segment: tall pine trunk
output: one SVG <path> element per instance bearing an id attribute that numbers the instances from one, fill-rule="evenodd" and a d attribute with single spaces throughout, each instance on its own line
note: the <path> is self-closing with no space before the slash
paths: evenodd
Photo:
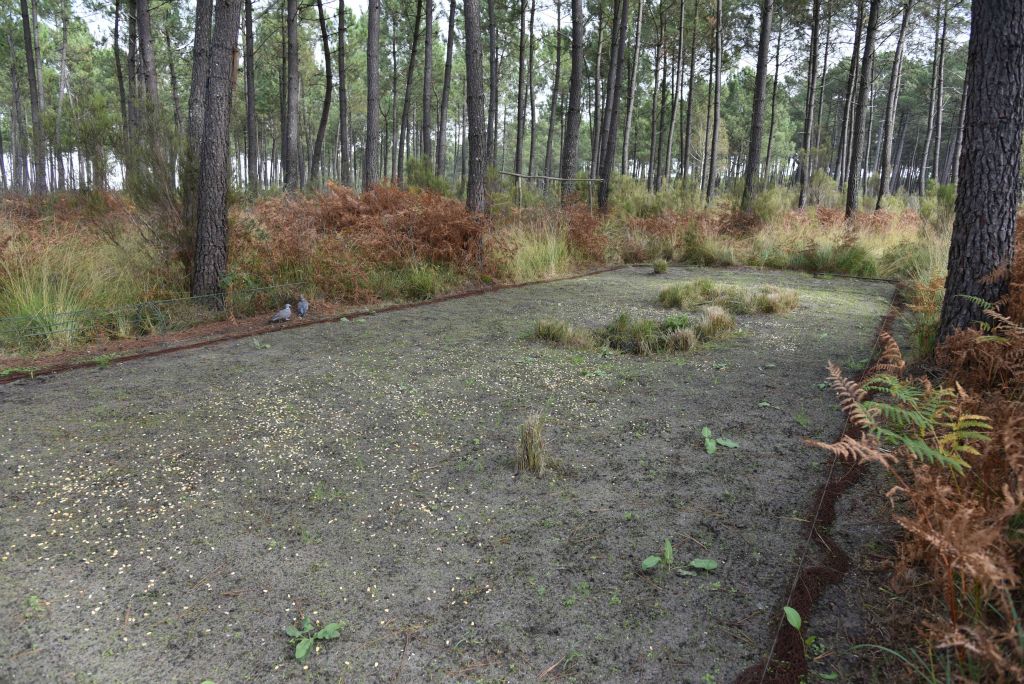
<path id="1" fill-rule="evenodd" d="M 615 161 L 615 148 L 617 140 L 618 120 L 618 111 L 621 87 L 621 73 L 629 21 L 629 0 L 618 0 L 615 7 L 615 15 L 611 34 L 609 72 L 606 93 L 607 98 L 604 116 L 602 137 L 605 147 L 601 155 L 601 180 L 598 190 L 599 206 L 603 211 L 607 210 L 610 191 L 611 177 Z"/>
<path id="2" fill-rule="evenodd" d="M 675 63 L 673 69 L 673 82 L 672 101 L 667 148 L 666 173 L 666 178 L 671 181 L 673 168 L 672 164 L 674 145 L 675 130 L 682 88 L 681 86 L 683 67 L 684 27 L 685 19 L 685 0 L 679 0 L 679 22 Z"/>
<path id="3" fill-rule="evenodd" d="M 405 171 L 405 160 L 410 114 L 409 107 L 416 61 L 416 57 L 420 34 L 420 22 L 423 5 L 423 0 L 417 0 L 413 32 L 413 41 L 406 76 L 405 88 L 403 98 L 397 161 L 397 179 L 399 187 L 404 185 Z"/>
<path id="4" fill-rule="evenodd" d="M 692 133 L 692 113 L 694 94 L 695 62 L 697 39 L 697 0 L 694 0 L 694 10 L 692 22 L 693 26 L 691 37 L 687 94 L 687 102 L 685 132 L 682 151 L 682 172 L 684 183 L 688 178 L 690 163 L 690 152 Z"/>
<path id="5" fill-rule="evenodd" d="M 973 2 L 971 12 L 971 29 L 966 80 L 971 85 L 966 107 L 963 145 L 953 231 L 939 335 L 941 339 L 984 318 L 979 299 L 994 303 L 1008 293 L 1010 265 L 1014 256 L 1015 224 L 1021 184 L 1021 144 L 1024 131 L 1024 4 L 1013 0 L 999 2 Z"/>
<path id="6" fill-rule="evenodd" d="M 337 46 L 338 64 L 338 78 L 339 128 L 338 132 L 339 164 L 339 181 L 345 185 L 352 185 L 352 167 L 348 100 L 347 96 L 346 47 L 346 10 L 344 0 L 339 0 L 338 19 L 338 42 Z"/>
<path id="7" fill-rule="evenodd" d="M 812 130 L 814 126 L 814 108 L 817 83 L 817 68 L 820 33 L 820 18 L 821 0 L 813 0 L 812 5 L 810 48 L 804 116 L 804 123 L 802 135 L 801 155 L 799 170 L 799 191 L 798 208 L 806 208 L 811 172 L 811 152 Z"/>
<path id="8" fill-rule="evenodd" d="M 630 152 L 629 148 L 632 131 L 638 68 L 640 60 L 644 2 L 639 2 L 635 27 L 633 54 L 630 68 L 629 85 L 627 96 L 627 105 L 620 173 L 626 174 L 627 158 Z"/>
<path id="9" fill-rule="evenodd" d="M 432 50 L 434 41 L 433 24 L 433 0 L 425 0 L 424 57 L 422 103 L 420 137 L 421 153 L 425 162 L 433 157 L 433 147 L 431 137 L 431 130 L 433 125 L 432 110 L 432 80 L 433 54 Z"/>
<path id="10" fill-rule="evenodd" d="M 721 115 L 721 84 L 723 41 L 722 23 L 723 15 L 722 0 L 717 0 L 715 18 L 715 60 L 714 117 L 710 146 L 709 173 L 706 194 L 706 203 L 710 205 L 714 197 L 716 181 L 716 161 L 719 138 L 719 131 Z"/>
<path id="11" fill-rule="evenodd" d="M 333 81 L 330 42 L 322 0 L 317 0 L 318 18 L 321 31 L 321 36 L 325 65 L 325 79 L 324 84 L 325 90 L 320 119 L 311 157 L 309 177 L 310 185 L 316 185 L 321 178 L 321 164 L 323 147 L 326 130 L 329 121 L 332 99 Z"/>
<path id="12" fill-rule="evenodd" d="M 858 98 L 854 117 L 849 154 L 849 168 L 847 176 L 847 187 L 845 215 L 848 220 L 857 210 L 858 196 L 858 185 L 865 144 L 865 122 L 871 78 L 880 0 L 869 0 L 869 8 L 862 63 L 860 69 L 860 84 L 858 90 Z"/>
<path id="13" fill-rule="evenodd" d="M 34 177 L 32 188 L 35 193 L 45 193 L 47 189 L 45 155 L 45 135 L 42 125 L 41 98 L 41 85 L 38 81 L 39 72 L 36 67 L 37 54 L 33 47 L 34 43 L 31 20 L 26 0 L 20 0 L 29 90 L 32 131 L 31 139 Z"/>
<path id="14" fill-rule="evenodd" d="M 258 189 L 259 180 L 258 175 L 257 141 L 255 99 L 255 75 L 252 0 L 245 0 L 245 49 L 246 111 L 246 150 L 248 191 L 254 194 Z"/>
<path id="15" fill-rule="evenodd" d="M 561 77 L 561 4 L 560 0 L 556 0 L 555 4 L 556 12 L 556 27 L 555 36 L 556 40 L 555 57 L 555 69 L 551 95 L 549 103 L 549 115 L 543 175 L 551 177 L 552 173 L 552 156 L 555 125 L 558 114 L 559 92 Z M 548 182 L 545 178 L 545 188 Z"/>
<path id="16" fill-rule="evenodd" d="M 235 52 L 243 0 L 217 0 L 215 25 L 210 46 L 204 122 L 202 135 L 195 256 L 191 292 L 193 296 L 212 296 L 206 303 L 215 308 L 223 308 L 224 277 L 227 273 L 228 253 L 228 196 L 230 187 L 229 134 L 232 88 L 234 80 Z"/>
<path id="17" fill-rule="evenodd" d="M 486 163 L 491 166 L 495 165 L 497 156 L 497 138 L 499 97 L 498 68 L 497 21 L 495 9 L 495 0 L 488 0 L 488 25 L 489 75 L 489 95 L 487 120 Z"/>
<path id="18" fill-rule="evenodd" d="M 380 125 L 379 117 L 380 101 L 380 28 L 381 0 L 369 0 L 367 30 L 367 122 L 363 169 L 363 191 L 367 190 L 376 185 L 379 179 L 379 163 Z"/>
<path id="19" fill-rule="evenodd" d="M 571 6 L 572 41 L 570 50 L 571 64 L 567 111 L 562 147 L 560 176 L 564 179 L 562 185 L 562 204 L 567 203 L 574 191 L 574 184 L 571 179 L 575 177 L 578 167 L 578 153 L 579 131 L 582 113 L 581 106 L 583 72 L 584 20 L 581 0 L 570 0 Z"/>
<path id="20" fill-rule="evenodd" d="M 749 143 L 741 208 L 745 212 L 751 212 L 754 195 L 754 185 L 759 176 L 760 155 L 763 133 L 765 91 L 767 75 L 769 47 L 771 40 L 771 27 L 774 8 L 774 0 L 762 0 L 758 56 L 755 80 Z"/>
<path id="21" fill-rule="evenodd" d="M 904 7 L 889 79 L 889 85 L 883 127 L 879 179 L 879 189 L 875 207 L 876 211 L 881 209 L 884 196 L 889 193 L 893 139 L 893 131 L 895 124 L 895 117 L 901 87 L 903 54 L 906 36 L 913 0 L 906 0 Z"/>
<path id="22" fill-rule="evenodd" d="M 486 209 L 485 192 L 485 183 L 487 143 L 485 139 L 487 133 L 484 120 L 484 98 L 480 11 L 479 0 L 464 0 L 464 27 L 466 39 L 466 107 L 468 114 L 468 173 L 466 195 L 466 204 L 469 211 L 479 213 Z"/>
<path id="23" fill-rule="evenodd" d="M 457 10 L 456 0 L 451 0 L 449 11 L 449 19 L 442 95 L 438 113 L 438 119 L 435 172 L 438 176 L 443 176 L 445 172 L 445 149 L 447 138 L 447 115 L 451 86 L 452 66 L 455 32 L 455 18 Z"/>

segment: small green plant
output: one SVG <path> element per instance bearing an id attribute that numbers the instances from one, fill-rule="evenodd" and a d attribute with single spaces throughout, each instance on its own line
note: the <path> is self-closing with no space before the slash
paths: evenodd
<path id="1" fill-rule="evenodd" d="M 12 375 L 28 374 L 30 377 L 34 377 L 35 372 L 36 372 L 40 369 L 36 367 L 10 367 L 0 370 L 0 378 L 8 377 Z"/>
<path id="2" fill-rule="evenodd" d="M 694 558 L 689 562 L 689 566 L 695 569 L 709 572 L 718 568 L 718 562 L 712 559 L 702 558 Z"/>
<path id="3" fill-rule="evenodd" d="M 520 439 L 516 466 L 517 472 L 528 471 L 539 475 L 543 474 L 547 458 L 542 434 L 543 426 L 543 417 L 539 414 L 532 414 L 520 425 Z"/>
<path id="4" fill-rule="evenodd" d="M 305 616 L 299 623 L 286 626 L 285 632 L 289 638 L 289 643 L 295 646 L 294 657 L 300 662 L 305 662 L 318 641 L 324 641 L 339 638 L 344 622 L 335 622 L 327 624 L 321 627 L 319 621 L 316 622 Z"/>
<path id="5" fill-rule="evenodd" d="M 711 429 L 707 426 L 704 426 L 701 433 L 704 441 L 705 452 L 709 455 L 714 455 L 717 451 L 718 446 L 721 446 L 732 449 L 738 448 L 739 444 L 731 439 L 723 437 L 714 437 Z"/>
<path id="6" fill-rule="evenodd" d="M 649 573 L 663 563 L 669 567 L 674 561 L 674 557 L 673 548 L 670 540 L 667 537 L 664 541 L 663 551 L 661 555 L 651 555 L 643 559 L 641 566 L 642 570 Z"/>
<path id="7" fill-rule="evenodd" d="M 113 360 L 117 359 L 117 355 L 111 353 L 97 356 L 92 358 L 91 362 L 96 366 L 100 368 L 107 368 Z"/>
<path id="8" fill-rule="evenodd" d="M 668 263 L 666 259 L 660 258 L 656 259 L 652 262 L 653 274 L 663 274 L 667 272 Z"/>
<path id="9" fill-rule="evenodd" d="M 788 605 L 783 607 L 783 611 L 787 622 L 790 626 L 799 631 L 802 626 L 802 619 L 799 612 L 795 609 Z"/>
<path id="10" fill-rule="evenodd" d="M 258 336 L 255 336 L 251 338 L 254 349 L 260 350 L 269 349 L 272 345 L 262 342 Z"/>

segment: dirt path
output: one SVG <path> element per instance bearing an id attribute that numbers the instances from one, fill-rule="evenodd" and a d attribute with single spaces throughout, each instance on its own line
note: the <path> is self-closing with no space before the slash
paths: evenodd
<path id="1" fill-rule="evenodd" d="M 731 270 L 677 269 L 658 277 L 636 268 L 298 330 L 0 387 L 0 678 L 16 681 L 117 681 L 485 681 L 573 681 L 726 682 L 768 650 L 768 615 L 784 594 L 803 549 L 803 514 L 824 476 L 825 456 L 801 444 L 802 436 L 834 438 L 843 424 L 830 393 L 819 388 L 827 359 L 853 366 L 866 358 L 893 288 L 883 283 Z M 700 275 L 738 283 L 774 282 L 801 290 L 801 306 L 790 315 L 742 317 L 743 335 L 690 355 L 643 358 L 556 350 L 522 338 L 542 316 L 597 326 L 621 311 L 663 317 L 653 300 L 662 284 Z M 533 410 L 547 414 L 546 441 L 561 466 L 542 477 L 512 475 L 518 424 Z M 347 622 L 341 636 L 310 658 L 307 673 L 292 659 L 283 628 L 300 615 Z M 642 558 L 660 551 L 667 536 L 673 543 L 677 563 L 647 576 L 638 572 Z M 704 425 L 740 446 L 705 455 L 699 433 Z M 717 571 L 679 574 L 695 557 L 715 559 Z"/>

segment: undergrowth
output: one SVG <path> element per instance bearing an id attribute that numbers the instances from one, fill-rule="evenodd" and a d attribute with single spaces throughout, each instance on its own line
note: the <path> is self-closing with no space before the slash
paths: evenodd
<path id="1" fill-rule="evenodd" d="M 747 287 L 718 283 L 707 278 L 673 284 L 662 289 L 659 294 L 659 303 L 666 308 L 677 308 L 687 310 L 693 310 L 702 306 L 717 305 L 734 314 L 746 314 L 757 313 L 772 314 L 783 313 L 795 309 L 799 302 L 799 294 L 793 289 L 768 285 L 756 287 Z"/>

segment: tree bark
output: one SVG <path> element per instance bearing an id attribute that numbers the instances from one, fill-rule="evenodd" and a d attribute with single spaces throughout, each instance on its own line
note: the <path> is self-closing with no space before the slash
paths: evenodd
<path id="1" fill-rule="evenodd" d="M 681 84 L 683 68 L 684 25 L 685 21 L 685 0 L 679 0 L 679 22 L 676 55 L 673 70 L 673 78 L 672 101 L 668 141 L 667 145 L 666 178 L 671 181 L 672 175 L 672 158 L 674 146 L 674 139 L 679 101 L 681 97 Z"/>
<path id="2" fill-rule="evenodd" d="M 197 195 L 201 145 L 204 125 L 207 81 L 209 66 L 210 44 L 212 29 L 213 0 L 197 0 L 195 20 L 192 68 L 188 109 L 188 138 L 185 156 L 181 170 L 182 202 L 183 223 L 188 229 L 196 225 Z M 131 121 L 130 115 L 127 120 Z"/>
<path id="3" fill-rule="evenodd" d="M 118 86 L 118 91 L 123 133 L 127 131 L 128 119 L 124 78 L 121 59 L 120 40 L 120 28 L 121 0 L 115 0 L 114 21 L 112 46 L 114 55 L 115 73 Z"/>
<path id="4" fill-rule="evenodd" d="M 690 163 L 690 152 L 692 133 L 692 111 L 694 94 L 695 61 L 697 38 L 697 0 L 694 0 L 694 10 L 692 22 L 693 28 L 691 35 L 687 97 L 686 126 L 682 152 L 682 171 L 684 183 L 688 178 Z"/>
<path id="5" fill-rule="evenodd" d="M 1024 4 L 1013 0 L 995 2 L 973 2 L 971 12 L 971 24 L 966 81 L 971 85 L 966 107 L 963 147 L 953 231 L 939 334 L 939 340 L 983 318 L 977 298 L 994 303 L 1007 294 L 1009 286 L 1009 268 L 1014 256 L 1015 223 L 1021 183 L 1021 145 L 1024 132 Z"/>
<path id="6" fill-rule="evenodd" d="M 434 39 L 433 28 L 433 0 L 425 0 L 424 57 L 423 84 L 420 138 L 421 152 L 425 161 L 431 159 L 433 155 L 433 147 L 431 137 L 431 131 L 433 123 L 432 116 L 432 70 L 433 62 L 432 51 Z"/>
<path id="7" fill-rule="evenodd" d="M 709 206 L 714 198 L 716 169 L 716 161 L 721 113 L 721 82 L 723 42 L 722 29 L 722 23 L 723 13 L 722 0 L 717 0 L 715 18 L 715 78 L 714 101 L 714 117 L 710 149 L 709 172 L 706 195 L 706 202 Z"/>
<path id="8" fill-rule="evenodd" d="M 346 49 L 346 10 L 344 0 L 339 0 L 338 21 L 338 45 L 337 49 L 338 61 L 338 86 L 339 120 L 338 143 L 340 159 L 339 180 L 343 185 L 352 185 L 352 167 L 347 90 L 347 77 L 345 53 Z"/>
<path id="9" fill-rule="evenodd" d="M 655 46 L 655 56 L 652 74 L 653 78 L 650 123 L 651 128 L 649 146 L 648 170 L 646 187 L 648 191 L 655 192 L 657 188 L 657 178 L 660 163 L 657 154 L 659 128 L 657 124 L 658 117 L 659 71 L 665 68 L 662 63 L 663 59 L 663 45 L 664 15 L 662 9 L 659 5 L 658 20 L 658 40 Z"/>
<path id="10" fill-rule="evenodd" d="M 561 4 L 560 0 L 555 0 L 556 14 L 556 29 L 555 33 L 556 43 L 555 71 L 552 86 L 552 91 L 549 103 L 549 116 L 544 167 L 544 175 L 550 177 L 552 173 L 552 156 L 554 135 L 559 99 L 559 92 L 561 76 Z M 545 188 L 548 183 L 545 179 Z"/>
<path id="11" fill-rule="evenodd" d="M 845 170 L 848 166 L 847 160 L 848 154 L 849 130 L 855 101 L 857 95 L 856 91 L 858 76 L 858 70 L 863 30 L 864 0 L 858 0 L 854 42 L 848 74 L 845 103 L 841 125 L 839 130 L 838 149 L 835 171 L 835 177 L 839 184 L 843 183 Z"/>
<path id="12" fill-rule="evenodd" d="M 156 130 L 152 125 L 158 113 L 159 102 L 153 41 L 151 16 L 149 6 L 149 0 L 135 0 L 136 18 L 143 85 L 148 100 L 146 115 L 150 121 L 151 129 Z"/>
<path id="13" fill-rule="evenodd" d="M 438 119 L 435 172 L 439 176 L 443 176 L 445 171 L 445 150 L 447 139 L 447 116 L 451 86 L 452 66 L 455 32 L 455 18 L 457 11 L 456 0 L 451 0 L 449 12 L 449 19 L 446 50 L 444 77 L 441 100 L 438 113 Z"/>
<path id="14" fill-rule="evenodd" d="M 516 115 L 516 128 L 515 147 L 513 169 L 516 174 L 520 174 L 522 170 L 523 143 L 525 127 L 526 73 L 525 55 L 526 47 L 525 43 L 526 29 L 526 0 L 522 0 L 519 4 L 519 15 L 520 23 L 518 53 L 518 77 Z"/>
<path id="15" fill-rule="evenodd" d="M 893 131 L 895 124 L 895 117 L 901 87 L 903 54 L 907 29 L 914 0 L 905 0 L 902 17 L 890 74 L 889 85 L 882 134 L 882 143 L 879 178 L 879 189 L 875 207 L 876 211 L 881 209 L 884 196 L 889 192 L 893 138 Z"/>
<path id="16" fill-rule="evenodd" d="M 940 3 L 942 8 L 942 26 L 939 43 L 937 65 L 934 125 L 935 135 L 935 143 L 933 148 L 932 177 L 942 184 L 943 180 L 940 165 L 941 161 L 943 110 L 943 101 L 945 82 L 945 54 L 948 18 L 948 7 L 944 1 Z"/>
<path id="17" fill-rule="evenodd" d="M 413 41 L 406 76 L 405 90 L 403 98 L 397 162 L 397 178 L 399 187 L 404 184 L 404 171 L 407 139 L 410 114 L 409 110 L 410 96 L 412 90 L 418 44 L 420 36 L 420 21 L 423 8 L 423 0 L 417 0 L 413 32 Z"/>
<path id="18" fill-rule="evenodd" d="M 7 31 L 6 36 L 10 56 L 9 63 L 9 69 L 12 91 L 12 115 L 11 119 L 12 159 L 12 186 L 15 191 L 25 193 L 29 191 L 29 176 L 27 156 L 27 142 L 25 138 L 25 122 L 22 102 L 20 81 L 18 68 L 15 57 L 18 53 L 11 33 Z"/>
<path id="19" fill-rule="evenodd" d="M 742 211 L 750 213 L 754 197 L 754 184 L 759 175 L 760 156 L 763 133 L 765 89 L 767 78 L 768 58 L 771 39 L 771 27 L 774 8 L 774 0 L 762 0 L 759 45 L 754 90 L 751 127 L 743 194 L 741 204 Z"/>
<path id="20" fill-rule="evenodd" d="M 332 100 L 333 80 L 330 41 L 322 0 L 317 0 L 318 18 L 321 31 L 322 48 L 324 53 L 325 69 L 325 89 L 320 120 L 311 157 L 309 177 L 310 185 L 317 185 L 321 178 L 321 164 L 323 147 L 326 130 L 329 120 Z"/>
<path id="21" fill-rule="evenodd" d="M 534 172 L 535 149 L 536 145 L 536 102 L 534 86 L 534 70 L 535 36 L 534 32 L 535 20 L 536 0 L 531 0 L 529 27 L 528 85 L 530 104 L 530 137 L 528 171 L 528 175 L 533 176 Z"/>
<path id="22" fill-rule="evenodd" d="M 598 190 L 598 198 L 599 206 L 602 211 L 607 211 L 612 172 L 615 164 L 615 149 L 617 140 L 618 120 L 618 111 L 621 87 L 621 73 L 629 22 L 629 0 L 619 0 L 616 4 L 611 36 L 609 69 L 602 137 L 605 147 L 601 155 L 601 180 Z"/>
<path id="23" fill-rule="evenodd" d="M 969 84 L 965 78 L 962 90 L 957 129 L 953 150 L 951 157 L 951 183 L 958 186 L 959 180 L 959 168 L 962 151 L 966 111 L 966 105 L 968 100 Z"/>
<path id="24" fill-rule="evenodd" d="M 771 114 L 770 114 L 764 163 L 765 174 L 770 177 L 770 163 L 773 149 L 773 140 L 775 131 L 777 110 L 777 98 L 781 58 L 781 42 L 783 35 L 783 23 L 780 19 L 776 37 L 775 64 L 770 105 Z"/>
<path id="25" fill-rule="evenodd" d="M 568 202 L 574 190 L 574 184 L 571 179 L 576 176 L 578 165 L 578 142 L 581 119 L 581 104 L 583 69 L 584 22 L 582 6 L 582 0 L 570 0 L 571 6 L 572 39 L 570 52 L 571 65 L 567 112 L 563 140 L 560 176 L 564 179 L 562 183 L 562 205 Z"/>
<path id="26" fill-rule="evenodd" d="M 620 173 L 624 175 L 626 170 L 630 139 L 632 134 L 633 120 L 638 68 L 640 60 L 644 2 L 640 1 L 638 5 L 632 60 L 629 77 L 629 88 L 627 94 L 627 103 L 623 145 Z"/>
<path id="27" fill-rule="evenodd" d="M 193 296 L 210 296 L 206 303 L 215 308 L 223 308 L 224 278 L 227 272 L 228 246 L 228 196 L 230 185 L 229 146 L 229 132 L 235 49 L 237 41 L 242 0 L 217 0 L 216 17 L 210 48 L 200 168 L 195 257 L 191 292 Z"/>
<path id="28" fill-rule="evenodd" d="M 258 189 L 258 168 L 255 100 L 255 75 L 252 0 L 245 0 L 245 59 L 246 99 L 246 141 L 247 181 L 249 193 L 255 193 Z"/>
<path id="29" fill-rule="evenodd" d="M 298 0 L 287 0 L 286 19 L 287 44 L 286 61 L 287 65 L 286 98 L 285 160 L 284 179 L 286 190 L 295 191 L 300 187 L 300 171 L 301 161 L 299 155 L 299 55 L 298 32 Z"/>
<path id="30" fill-rule="evenodd" d="M 936 105 L 939 94 L 938 80 L 939 76 L 939 62 L 941 31 L 941 18 L 937 7 L 936 9 L 934 33 L 935 37 L 933 53 L 931 89 L 930 93 L 928 117 L 928 125 L 925 140 L 924 152 L 921 163 L 918 190 L 919 194 L 924 194 L 929 173 L 929 163 L 931 156 L 931 148 L 933 136 L 935 131 Z"/>
<path id="31" fill-rule="evenodd" d="M 62 127 L 63 102 L 68 84 L 67 55 L 68 33 L 68 5 L 62 2 L 61 13 L 61 43 L 59 63 L 59 78 L 55 125 L 55 132 L 53 145 L 56 157 L 58 178 L 58 188 L 62 191 L 66 189 L 65 170 L 63 160 Z"/>
<path id="32" fill-rule="evenodd" d="M 380 25 L 381 0 L 369 0 L 368 12 L 367 56 L 367 125 L 364 149 L 363 178 L 363 191 L 367 190 L 376 185 L 379 179 L 379 171 L 378 167 L 380 134 L 379 121 L 380 96 L 379 63 Z"/>
<path id="33" fill-rule="evenodd" d="M 26 0 L 20 0 L 28 80 L 29 86 L 30 108 L 32 124 L 32 135 L 31 139 L 34 175 L 32 188 L 34 193 L 41 194 L 47 192 L 45 156 L 45 136 L 42 126 L 40 92 L 41 84 L 37 82 L 39 73 L 36 67 L 36 53 L 33 47 L 34 43 L 31 20 Z"/>
<path id="34" fill-rule="evenodd" d="M 486 153 L 487 147 L 484 114 L 484 98 L 480 11 L 479 0 L 464 0 L 464 25 L 466 41 L 466 94 L 468 118 L 468 173 L 466 195 L 466 204 L 469 211 L 481 214 L 486 209 L 485 194 Z"/>
<path id="35" fill-rule="evenodd" d="M 798 207 L 802 209 L 807 205 L 811 167 L 811 148 L 812 132 L 814 125 L 814 104 L 817 85 L 817 68 L 820 33 L 820 20 L 821 0 L 813 0 L 812 7 L 812 18 L 807 83 L 807 92 L 804 113 L 804 123 L 802 137 L 802 153 L 799 169 L 799 192 Z"/>
<path id="36" fill-rule="evenodd" d="M 858 98 L 852 132 L 852 139 L 849 155 L 849 171 L 847 175 L 847 189 L 845 213 L 846 218 L 850 219 L 857 209 L 859 173 L 864 151 L 865 120 L 875 46 L 874 42 L 877 29 L 880 0 L 869 0 L 869 9 L 860 75 L 861 79 L 858 91 Z"/>
<path id="37" fill-rule="evenodd" d="M 497 149 L 498 105 L 499 96 L 498 87 L 498 56 L 496 15 L 495 10 L 495 0 L 488 0 L 489 71 L 489 93 L 487 123 L 486 160 L 488 165 L 492 166 L 496 163 Z"/>

